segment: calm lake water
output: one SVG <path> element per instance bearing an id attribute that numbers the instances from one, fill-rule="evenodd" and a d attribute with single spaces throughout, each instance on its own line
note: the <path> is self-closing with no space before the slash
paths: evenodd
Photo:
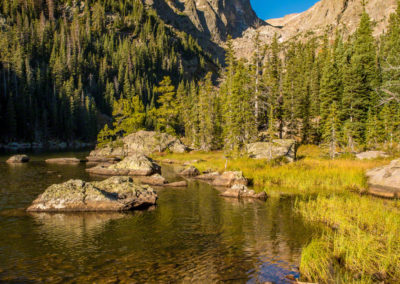
<path id="1" fill-rule="evenodd" d="M 288 283 L 285 277 L 289 274 L 297 276 L 301 250 L 310 240 L 313 232 L 292 210 L 294 199 L 271 199 L 266 202 L 254 201 L 241 201 L 219 197 L 219 191 L 204 183 L 190 182 L 188 189 L 173 189 L 167 188 L 158 190 L 159 198 L 157 207 L 146 211 L 126 213 L 32 214 L 25 214 L 24 209 L 51 184 L 63 182 L 73 178 L 93 180 L 85 171 L 85 165 L 73 166 L 46 165 L 43 161 L 49 157 L 71 156 L 84 157 L 86 153 L 65 153 L 61 154 L 31 156 L 32 160 L 28 165 L 6 165 L 6 157 L 0 157 L 0 282 L 25 283 L 51 282 L 94 283 L 262 283 L 270 281 L 276 283 Z M 177 178 L 169 168 L 164 168 L 162 173 L 172 180 Z"/>

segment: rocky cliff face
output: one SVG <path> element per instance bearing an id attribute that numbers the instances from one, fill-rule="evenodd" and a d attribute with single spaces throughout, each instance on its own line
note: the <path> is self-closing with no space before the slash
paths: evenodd
<path id="1" fill-rule="evenodd" d="M 276 33 L 282 42 L 297 36 L 304 39 L 311 34 L 316 35 L 322 35 L 327 31 L 333 35 L 338 27 L 343 32 L 345 36 L 353 33 L 357 28 L 363 8 L 360 0 L 322 0 L 303 13 L 288 15 L 279 19 L 272 19 L 265 22 L 259 19 L 251 7 L 250 0 L 143 0 L 148 5 L 155 9 L 160 17 L 167 23 L 194 36 L 207 51 L 222 58 L 224 44 L 230 34 L 234 39 L 234 46 L 239 57 L 249 57 L 253 52 L 253 40 L 258 30 L 262 42 L 269 43 Z M 386 28 L 390 15 L 396 8 L 397 0 L 369 0 L 365 8 L 375 23 L 374 32 L 375 36 L 379 36 Z"/>
<path id="2" fill-rule="evenodd" d="M 256 28 L 268 24 L 259 19 L 251 7 L 250 0 L 144 0 L 146 4 L 156 10 L 158 14 L 166 23 L 186 32 L 198 39 L 201 45 L 214 54 L 220 54 L 224 52 L 221 47 L 229 35 L 235 38 L 242 36 L 243 32 L 250 28 Z"/>
<path id="3" fill-rule="evenodd" d="M 252 53 L 253 39 L 258 31 L 263 42 L 269 42 L 273 37 L 276 32 L 282 42 L 286 41 L 296 36 L 300 38 L 305 38 L 310 35 L 321 35 L 327 32 L 333 35 L 338 27 L 346 37 L 351 34 L 357 29 L 363 8 L 360 0 L 321 0 L 308 10 L 302 13 L 296 14 L 291 14 L 279 19 L 272 19 L 267 21 L 268 25 L 261 26 L 257 29 L 250 28 L 245 31 L 242 36 L 236 40 L 234 44 L 239 56 L 245 57 Z M 384 32 L 387 26 L 390 14 L 395 11 L 397 4 L 397 0 L 367 0 L 366 10 L 375 24 L 374 29 L 374 35 L 378 36 Z"/>
<path id="4" fill-rule="evenodd" d="M 268 20 L 268 23 L 281 29 L 281 33 L 284 39 L 287 39 L 298 34 L 302 34 L 311 31 L 318 35 L 327 31 L 334 32 L 337 28 L 342 29 L 345 35 L 351 34 L 356 30 L 363 9 L 361 0 L 322 0 L 304 13 L 289 15 L 283 18 Z M 366 10 L 375 24 L 374 32 L 376 36 L 380 35 L 385 29 L 388 23 L 390 14 L 396 9 L 396 5 L 397 0 L 368 0 L 366 6 Z"/>

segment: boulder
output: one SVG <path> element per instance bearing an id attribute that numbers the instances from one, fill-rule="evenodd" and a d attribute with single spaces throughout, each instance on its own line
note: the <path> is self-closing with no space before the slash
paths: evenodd
<path id="1" fill-rule="evenodd" d="M 139 131 L 125 137 L 117 143 L 116 142 L 112 142 L 104 147 L 92 151 L 87 159 L 91 162 L 94 162 L 94 160 L 110 158 L 115 158 L 113 157 L 121 158 L 137 154 L 142 154 L 149 155 L 154 152 L 162 152 L 169 151 L 173 153 L 183 153 L 189 150 L 187 146 L 186 146 L 177 138 L 168 134 L 151 131 Z M 102 162 L 107 162 L 103 160 Z"/>
<path id="2" fill-rule="evenodd" d="M 220 195 L 224 197 L 239 198 L 251 198 L 263 200 L 267 200 L 268 196 L 265 192 L 257 193 L 256 194 L 254 190 L 249 190 L 245 185 L 235 184 L 230 188 Z"/>
<path id="3" fill-rule="evenodd" d="M 68 212 L 113 211 L 125 211 L 147 207 L 155 204 L 157 199 L 157 195 L 151 187 L 144 185 L 135 184 L 131 178 L 127 177 L 114 177 L 100 182 L 85 182 L 81 180 L 71 180 L 61 184 L 56 184 L 49 187 L 37 198 L 27 210 L 30 212 Z"/>
<path id="4" fill-rule="evenodd" d="M 89 156 L 86 158 L 88 164 L 94 164 L 92 165 L 99 164 L 103 164 L 105 163 L 110 164 L 114 164 L 120 162 L 122 159 L 118 157 L 111 157 L 93 156 Z"/>
<path id="5" fill-rule="evenodd" d="M 166 183 L 166 179 L 159 174 L 156 174 L 148 177 L 144 177 L 140 179 L 141 183 L 149 185 L 158 186 L 164 186 Z"/>
<path id="6" fill-rule="evenodd" d="M 96 150 L 91 151 L 88 157 L 87 158 L 88 162 L 93 163 L 115 162 L 121 161 L 123 157 L 127 156 L 126 155 L 124 151 L 122 145 L 121 147 L 119 146 L 115 147 L 114 145 L 110 144 L 102 148 L 94 149 Z"/>
<path id="7" fill-rule="evenodd" d="M 154 152 L 164 152 L 168 150 L 173 153 L 185 153 L 188 149 L 179 139 L 169 134 L 150 131 L 140 131 L 129 135 L 123 138 L 124 148 L 126 149 L 127 155 L 129 155 L 137 153 L 150 154 Z"/>
<path id="8" fill-rule="evenodd" d="M 285 157 L 288 161 L 293 162 L 296 158 L 296 141 L 289 139 L 278 139 L 271 142 L 258 142 L 246 145 L 246 151 L 248 155 L 252 158 L 257 159 L 266 159 L 271 160 Z"/>
<path id="9" fill-rule="evenodd" d="M 101 165 L 91 168 L 85 170 L 90 173 L 99 175 L 116 176 L 150 176 L 154 174 L 161 173 L 161 167 L 155 163 L 152 159 L 144 155 L 140 154 L 136 154 L 125 158 L 125 159 L 118 163 L 110 166 L 103 166 Z"/>
<path id="10" fill-rule="evenodd" d="M 400 198 L 400 159 L 396 160 L 393 160 L 390 164 L 386 166 L 373 169 L 368 171 L 366 174 L 368 178 L 369 192 L 370 194 L 387 198 Z"/>
<path id="11" fill-rule="evenodd" d="M 385 152 L 381 151 L 366 151 L 368 152 L 364 152 L 356 154 L 356 158 L 360 160 L 376 159 L 379 158 L 385 158 L 389 157 Z"/>
<path id="12" fill-rule="evenodd" d="M 179 182 L 174 182 L 165 184 L 165 186 L 170 187 L 187 187 L 188 185 L 189 184 L 185 181 L 177 181 Z"/>
<path id="13" fill-rule="evenodd" d="M 231 172 L 225 172 L 221 175 L 214 179 L 214 180 L 212 184 L 215 186 L 224 187 L 231 187 L 236 184 L 244 185 L 248 185 L 248 181 L 243 175 L 243 173 L 238 171 L 234 172 L 230 171 Z"/>
<path id="14" fill-rule="evenodd" d="M 207 173 L 194 177 L 197 179 L 207 181 L 212 181 L 219 177 L 221 175 L 217 172 L 210 172 L 212 173 Z"/>
<path id="15" fill-rule="evenodd" d="M 7 161 L 7 163 L 13 164 L 14 163 L 26 163 L 30 161 L 30 158 L 26 155 L 17 155 L 10 157 Z"/>
<path id="16" fill-rule="evenodd" d="M 84 161 L 81 160 L 76 158 L 54 158 L 52 159 L 46 159 L 45 162 L 51 164 L 79 164 Z"/>
<path id="17" fill-rule="evenodd" d="M 199 175 L 200 175 L 200 174 L 199 170 L 195 167 L 193 166 L 191 166 L 181 171 L 180 174 L 187 177 L 195 177 Z"/>

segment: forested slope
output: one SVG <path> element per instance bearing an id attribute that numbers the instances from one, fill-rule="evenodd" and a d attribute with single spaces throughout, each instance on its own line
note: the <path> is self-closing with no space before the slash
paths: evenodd
<path id="1" fill-rule="evenodd" d="M 164 76 L 169 75 L 175 84 L 182 80 L 199 78 L 205 74 L 205 70 L 216 69 L 211 57 L 204 52 L 193 38 L 182 32 L 174 30 L 163 23 L 153 10 L 146 8 L 140 0 L 90 0 L 82 1 L 60 0 L 2 0 L 0 4 L 0 142 L 21 141 L 44 141 L 51 139 L 67 141 L 80 140 L 93 141 L 99 129 L 97 123 L 99 114 L 111 115 L 113 104 L 120 99 L 138 98 L 143 108 L 148 109 L 157 107 L 157 98 L 154 93 L 154 86 L 160 82 Z M 147 128 L 154 128 L 153 121 L 146 121 Z"/>

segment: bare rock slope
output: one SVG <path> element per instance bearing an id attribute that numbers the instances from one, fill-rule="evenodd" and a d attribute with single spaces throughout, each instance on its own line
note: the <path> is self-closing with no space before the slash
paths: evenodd
<path id="1" fill-rule="evenodd" d="M 331 35 L 334 35 L 337 29 L 341 30 L 346 37 L 354 33 L 359 23 L 363 8 L 361 0 L 321 0 L 308 10 L 302 13 L 288 15 L 282 18 L 267 20 L 268 25 L 264 25 L 256 29 L 249 27 L 240 38 L 235 39 L 234 45 L 239 57 L 249 57 L 253 52 L 253 41 L 257 32 L 259 32 L 261 41 L 267 43 L 271 41 L 276 33 L 280 41 L 284 42 L 295 37 L 306 39 L 310 35 L 320 36 L 327 32 Z M 368 0 L 365 9 L 374 23 L 374 35 L 377 37 L 383 33 L 388 25 L 390 14 L 395 11 L 397 4 L 397 0 Z"/>

